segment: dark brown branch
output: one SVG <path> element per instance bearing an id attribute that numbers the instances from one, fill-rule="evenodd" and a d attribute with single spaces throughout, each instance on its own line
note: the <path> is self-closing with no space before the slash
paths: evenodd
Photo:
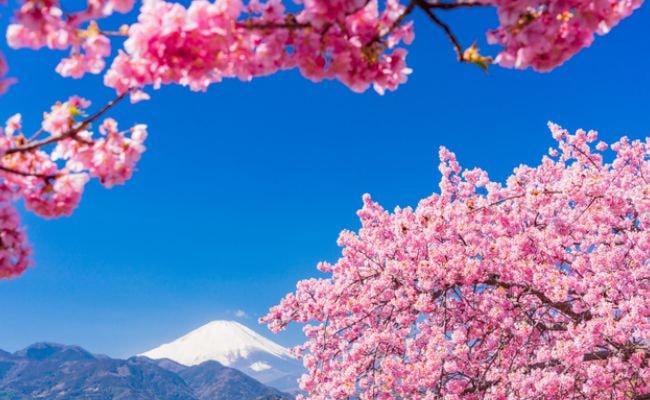
<path id="1" fill-rule="evenodd" d="M 426 15 L 439 27 L 443 30 L 452 44 L 457 56 L 457 60 L 460 62 L 464 62 L 463 52 L 463 48 L 458 40 L 451 30 L 451 28 L 441 20 L 437 17 L 430 6 L 430 4 L 423 0 L 415 0 L 419 8 L 423 10 Z"/>
<path id="2" fill-rule="evenodd" d="M 280 23 L 271 22 L 267 23 L 260 23 L 248 22 L 244 23 L 238 24 L 239 27 L 249 29 L 265 30 L 278 29 L 289 29 L 289 30 L 310 28 L 312 24 L 306 23 L 288 23 L 284 22 Z"/>
<path id="3" fill-rule="evenodd" d="M 293 14 L 288 14 L 285 18 L 283 22 L 257 22 L 252 19 L 250 19 L 244 22 L 238 22 L 237 26 L 241 28 L 256 30 L 289 29 L 287 30 L 307 29 L 313 26 L 309 23 L 302 23 L 298 22 Z"/>
<path id="4" fill-rule="evenodd" d="M 596 169 L 600 169 L 600 168 L 593 159 L 582 150 L 576 146 L 574 145 L 572 145 L 573 148 L 587 159 Z"/>
<path id="5" fill-rule="evenodd" d="M 477 384 L 479 385 L 474 385 L 473 382 L 471 387 L 465 389 L 462 393 L 463 395 L 475 393 L 484 391 L 497 384 L 500 382 L 500 379 L 496 379 L 498 380 L 487 381 Z"/>
<path id="6" fill-rule="evenodd" d="M 412 13 L 416 6 L 417 0 L 411 0 L 405 9 L 402 13 L 391 25 L 387 32 L 380 36 L 384 36 L 390 33 L 400 25 L 408 15 Z"/>
<path id="7" fill-rule="evenodd" d="M 438 2 L 427 2 L 426 7 L 430 9 L 447 10 L 451 10 L 460 8 L 464 8 L 483 7 L 488 6 L 488 4 L 481 3 L 473 1 L 460 1 L 452 3 Z"/>
<path id="8" fill-rule="evenodd" d="M 516 288 L 522 289 L 526 293 L 530 293 L 539 299 L 542 303 L 555 309 L 561 312 L 572 319 L 577 323 L 579 322 L 591 320 L 593 316 L 589 310 L 578 313 L 572 310 L 570 303 L 566 302 L 554 302 L 542 292 L 527 285 L 514 283 L 510 283 L 499 281 L 498 277 L 493 277 L 481 283 L 492 286 L 500 287 L 505 289 Z"/>
<path id="9" fill-rule="evenodd" d="M 283 22 L 257 22 L 250 20 L 238 23 L 237 26 L 246 29 L 263 30 L 282 29 L 293 30 L 313 28 L 313 26 L 309 23 L 299 23 L 294 16 L 290 13 Z M 402 24 L 405 18 L 412 13 L 416 6 L 416 0 L 412 0 L 396 20 L 391 25 L 386 31 L 380 34 L 373 40 L 370 42 L 378 42 L 383 37 L 391 33 L 395 29 Z M 323 36 L 331 26 L 329 23 L 324 30 L 320 32 Z M 357 12 L 362 8 L 366 6 L 367 2 L 363 6 L 349 14 Z"/>
<path id="10" fill-rule="evenodd" d="M 129 92 L 125 92 L 113 100 L 107 103 L 103 108 L 82 122 L 78 124 L 62 134 L 57 136 L 53 136 L 37 141 L 29 142 L 23 145 L 9 149 L 4 153 L 7 155 L 34 150 L 52 143 L 54 143 L 67 138 L 76 138 L 77 134 L 85 129 L 123 99 L 124 99 Z"/>
<path id="11" fill-rule="evenodd" d="M 546 324 L 540 321 L 536 321 L 535 323 L 538 329 L 542 331 L 567 331 L 568 329 L 565 323 L 556 323 Z"/>
<path id="12" fill-rule="evenodd" d="M 598 351 L 586 354 L 583 356 L 583 360 L 586 361 L 596 361 L 605 360 L 612 357 L 615 353 L 609 350 L 600 350 L 602 351 Z"/>
<path id="13" fill-rule="evenodd" d="M 429 18 L 433 22 L 444 31 L 452 45 L 459 63 L 468 61 L 465 56 L 463 48 L 458 39 L 447 24 L 442 21 L 432 10 L 450 10 L 461 8 L 481 7 L 488 5 L 474 1 L 442 2 L 437 1 L 433 2 L 429 2 L 425 0 L 411 0 L 400 15 L 385 32 L 381 32 L 365 46 L 369 46 L 381 42 L 381 38 L 389 34 L 403 23 L 406 17 L 412 13 L 416 7 L 420 8 Z M 293 14 L 288 14 L 284 21 L 280 22 L 257 22 L 250 20 L 236 23 L 238 27 L 246 29 L 268 30 L 277 29 L 297 30 L 313 28 L 312 24 L 298 22 Z M 324 35 L 325 31 L 320 33 Z"/>
<path id="14" fill-rule="evenodd" d="M 57 175 L 53 174 L 46 174 L 34 173 L 18 170 L 8 167 L 1 165 L 0 166 L 0 171 L 1 171 L 17 175 L 28 177 L 36 177 L 46 179 L 53 179 L 57 177 Z"/>

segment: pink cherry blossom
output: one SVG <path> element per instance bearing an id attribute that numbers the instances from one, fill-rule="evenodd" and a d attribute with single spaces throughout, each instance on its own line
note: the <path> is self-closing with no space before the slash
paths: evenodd
<path id="1" fill-rule="evenodd" d="M 531 67 L 540 71 L 548 71 L 561 64 L 584 47 L 588 47 L 593 42 L 595 34 L 605 35 L 622 19 L 628 16 L 642 4 L 642 0 L 607 0 L 587 1 L 579 0 L 540 2 L 528 2 L 508 0 L 496 0 L 488 2 L 497 7 L 501 26 L 487 34 L 491 43 L 500 44 L 505 48 L 496 58 L 496 62 L 506 67 L 524 68 Z"/>
<path id="2" fill-rule="evenodd" d="M 61 75 L 65 77 L 81 78 L 85 73 L 100 74 L 105 66 L 105 58 L 109 56 L 111 51 L 110 41 L 105 35 L 95 34 L 85 40 L 77 51 L 79 52 L 63 59 L 55 69 Z"/>
<path id="3" fill-rule="evenodd" d="M 26 236 L 24 230 L 20 225 L 19 217 L 17 212 L 13 206 L 5 200 L 0 200 L 0 279 L 5 279 L 15 277 L 24 272 L 26 268 L 30 266 L 30 259 L 31 249 L 27 242 Z M 0 191 L 6 191 L 6 188 L 0 188 Z"/>
<path id="4" fill-rule="evenodd" d="M 297 288 L 260 320 L 277 332 L 291 322 L 305 323 L 306 342 L 293 350 L 300 355 L 307 370 L 300 383 L 307 399 L 549 399 L 647 399 L 650 395 L 650 271 L 650 234 L 650 140 L 630 140 L 624 137 L 610 146 L 613 153 L 603 153 L 607 146 L 598 143 L 596 131 L 570 133 L 551 123 L 550 128 L 559 146 L 553 156 L 544 156 L 537 166 L 520 165 L 504 183 L 492 182 L 485 171 L 479 169 L 463 170 L 451 151 L 440 149 L 440 190 L 411 208 L 397 208 L 390 213 L 365 194 L 359 216 L 362 225 L 358 232 L 342 231 L 338 244 L 344 248 L 336 263 L 321 263 L 317 268 L 328 276 L 298 282 Z"/>
<path id="5" fill-rule="evenodd" d="M 87 7 L 81 11 L 70 13 L 64 12 L 58 0 L 27 0 L 22 3 L 22 7 L 16 11 L 13 23 L 7 27 L 7 40 L 9 45 L 14 48 L 26 48 L 39 49 L 44 47 L 57 50 L 70 49 L 70 55 L 62 60 L 56 68 L 57 72 L 66 77 L 80 78 L 86 73 L 99 74 L 105 68 L 105 58 L 111 54 L 111 47 L 109 39 L 99 30 L 96 19 L 103 18 L 111 15 L 114 10 L 123 13 L 129 12 L 133 5 L 133 0 L 88 0 Z"/>
<path id="6" fill-rule="evenodd" d="M 90 101 L 74 96 L 65 101 L 57 103 L 43 115 L 42 129 L 35 135 L 27 138 L 22 131 L 22 119 L 19 113 L 11 117 L 0 132 L 0 150 L 3 155 L 0 165 L 0 233 L 0 279 L 16 276 L 24 271 L 30 264 L 29 258 L 30 250 L 23 231 L 19 226 L 17 214 L 12 203 L 22 198 L 27 209 L 47 218 L 71 215 L 81 200 L 85 185 L 92 178 L 96 178 L 106 187 L 122 184 L 131 177 L 145 148 L 143 144 L 147 136 L 147 125 L 137 124 L 123 131 L 118 130 L 117 121 L 107 117 L 99 127 L 99 135 L 93 134 L 90 124 L 125 96 L 110 103 L 96 114 L 86 117 L 85 112 L 90 106 Z"/>
<path id="7" fill-rule="evenodd" d="M 98 25 L 115 11 L 126 14 L 134 5 L 134 0 L 88 0 L 86 8 L 76 12 L 65 12 L 58 0 L 23 0 L 7 30 L 8 43 L 12 47 L 69 49 L 69 55 L 63 58 L 56 69 L 62 76 L 80 78 L 87 73 L 102 74 L 111 54 L 111 37 L 125 36 L 124 49 L 119 51 L 104 74 L 104 82 L 121 94 L 132 89 L 132 102 L 146 99 L 142 90 L 149 86 L 157 88 L 165 84 L 180 84 L 194 90 L 202 90 L 228 77 L 246 81 L 296 67 L 305 78 L 316 82 L 326 79 L 339 80 L 354 91 L 361 92 L 371 87 L 381 94 L 406 82 L 411 70 L 406 63 L 407 48 L 414 38 L 412 14 L 419 10 L 449 38 L 459 62 L 475 63 L 485 70 L 492 61 L 505 67 L 546 71 L 553 69 L 593 42 L 596 34 L 605 34 L 642 4 L 642 0 L 552 0 L 486 0 L 443 2 L 431 0 L 301 0 L 289 7 L 281 0 L 194 0 L 187 6 L 162 0 L 143 0 L 137 22 L 120 26 L 117 30 L 103 30 Z M 480 54 L 476 45 L 463 47 L 451 27 L 440 18 L 438 11 L 479 6 L 496 8 L 500 26 L 487 32 L 488 42 L 503 47 L 494 57 Z"/>
<path id="8" fill-rule="evenodd" d="M 101 184 L 108 188 L 118 184 L 122 184 L 131 177 L 137 162 L 145 149 L 143 143 L 147 136 L 146 125 L 137 125 L 125 132 L 120 132 L 117 128 L 117 122 L 112 119 L 106 119 L 100 127 L 101 137 L 95 140 L 92 145 L 70 139 L 59 142 L 53 156 L 57 159 L 67 159 L 66 167 L 73 171 L 88 171 L 90 176 L 99 178 Z M 90 138 L 90 133 L 86 131 L 81 133 L 81 137 L 86 141 Z M 129 132 L 131 137 L 126 137 Z"/>
<path id="9" fill-rule="evenodd" d="M 135 0 L 110 0 L 107 4 L 109 8 L 110 6 L 111 11 L 114 10 L 121 13 L 127 13 L 133 8 Z"/>
<path id="10" fill-rule="evenodd" d="M 343 9 L 337 6 L 335 13 L 314 2 L 307 2 L 309 8 L 293 17 L 285 13 L 282 2 L 256 3 L 247 9 L 240 0 L 193 1 L 188 8 L 176 3 L 169 3 L 159 0 L 146 0 L 136 23 L 130 27 L 124 50 L 120 52 L 105 76 L 105 83 L 122 93 L 130 89 L 151 85 L 158 87 L 163 84 L 175 83 L 188 86 L 193 90 L 205 90 L 208 86 L 225 78 L 248 80 L 254 77 L 268 75 L 284 69 L 298 68 L 304 76 L 315 81 L 326 79 L 338 79 L 356 91 L 363 91 L 372 85 L 377 91 L 392 90 L 405 81 L 410 70 L 405 63 L 406 50 L 392 49 L 402 41 L 409 43 L 412 39 L 411 23 L 390 34 L 390 28 L 405 8 L 394 1 L 387 1 L 386 9 L 380 11 L 376 0 L 370 1 L 363 7 L 349 7 L 348 1 Z M 303 28 L 309 25 L 324 25 L 327 14 L 333 17 L 321 31 Z M 380 39 L 389 31 L 388 39 L 383 45 Z M 315 21 L 309 19 L 318 14 Z"/>

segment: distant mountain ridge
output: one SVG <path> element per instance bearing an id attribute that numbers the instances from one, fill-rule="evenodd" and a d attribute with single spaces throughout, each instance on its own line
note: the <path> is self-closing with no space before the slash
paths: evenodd
<path id="1" fill-rule="evenodd" d="M 154 360 L 144 357 L 133 357 L 126 360 L 113 359 L 106 356 L 95 355 L 77 346 L 69 346 L 51 343 L 37 343 L 13 354 L 0 350 L 0 400 L 29 400 L 33 399 L 52 400 L 274 400 L 291 400 L 292 396 L 262 384 L 241 372 L 212 361 L 194 366 L 186 367 L 169 360 Z"/>
<path id="2" fill-rule="evenodd" d="M 286 392 L 295 392 L 299 390 L 297 382 L 304 370 L 300 362 L 294 358 L 286 348 L 258 334 L 244 325 L 234 321 L 213 321 L 192 331 L 181 337 L 141 354 L 152 359 L 168 359 L 185 366 L 194 366 L 209 361 L 216 361 L 223 365 L 234 368 L 267 385 Z"/>

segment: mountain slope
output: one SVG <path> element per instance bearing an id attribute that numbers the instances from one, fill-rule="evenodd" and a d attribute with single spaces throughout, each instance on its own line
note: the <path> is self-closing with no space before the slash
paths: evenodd
<path id="1" fill-rule="evenodd" d="M 215 361 L 207 361 L 201 364 L 184 369 L 179 374 L 193 389 L 197 397 L 201 400 L 244 400 L 253 398 L 258 399 L 266 398 L 283 399 L 291 399 L 292 397 L 282 393 L 275 389 L 266 386 L 260 385 L 258 381 L 235 369 L 226 367 Z M 220 380 L 213 379 L 214 376 L 221 376 Z"/>
<path id="2" fill-rule="evenodd" d="M 120 360 L 94 355 L 79 347 L 47 343 L 39 343 L 12 354 L 0 351 L 0 400 L 158 400 L 257 400 L 263 398 L 291 399 L 291 397 L 258 382 L 238 371 L 213 362 L 209 365 L 186 367 L 169 360 L 153 360 L 143 357 L 133 357 L 127 360 Z"/>
<path id="3" fill-rule="evenodd" d="M 4 360 L 5 372 L 0 379 L 0 399 L 37 399 L 52 400 L 56 399 L 143 400 L 196 400 L 192 391 L 180 377 L 173 373 L 150 363 L 143 363 L 136 359 L 116 360 L 105 357 L 99 358 L 78 347 L 46 343 L 39 343 L 16 353 Z"/>
<path id="4" fill-rule="evenodd" d="M 298 389 L 297 380 L 303 371 L 302 366 L 285 348 L 267 339 L 241 324 L 233 321 L 213 321 L 171 342 L 148 351 L 140 355 L 155 359 L 168 359 L 187 366 L 193 366 L 201 364 L 207 361 L 216 361 L 222 364 L 239 370 L 259 381 L 284 391 L 294 391 Z"/>

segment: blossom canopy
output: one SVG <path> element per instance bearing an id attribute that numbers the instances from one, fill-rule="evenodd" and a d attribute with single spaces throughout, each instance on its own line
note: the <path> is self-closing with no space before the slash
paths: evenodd
<path id="1" fill-rule="evenodd" d="M 504 185 L 491 181 L 481 169 L 462 170 L 452 152 L 440 149 L 440 192 L 420 201 L 419 206 L 387 212 L 367 195 L 359 213 L 361 227 L 358 232 L 343 231 L 338 239 L 343 251 L 338 262 L 318 264 L 328 278 L 304 280 L 261 320 L 277 332 L 291 322 L 306 323 L 307 342 L 296 349 L 308 371 L 300 381 L 308 399 L 442 399 L 650 399 L 650 233 L 650 142 L 623 138 L 611 145 L 614 161 L 605 163 L 607 143 L 597 142 L 596 131 L 570 133 L 555 125 L 549 124 L 558 145 L 536 166 L 519 165 Z"/>

